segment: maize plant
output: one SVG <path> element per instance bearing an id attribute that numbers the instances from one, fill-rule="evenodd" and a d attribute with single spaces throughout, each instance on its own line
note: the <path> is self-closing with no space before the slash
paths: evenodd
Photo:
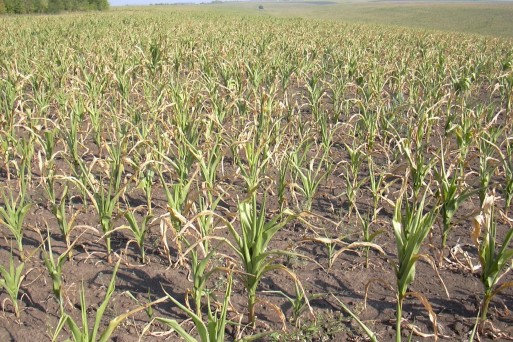
<path id="1" fill-rule="evenodd" d="M 8 196 L 6 195 L 5 190 L 1 190 L 3 201 L 4 202 L 3 207 L 0 207 L 0 223 L 7 227 L 15 239 L 17 244 L 18 250 L 23 261 L 24 258 L 23 238 L 24 236 L 24 220 L 30 209 L 32 204 L 27 201 L 25 197 L 26 196 L 25 192 L 22 188 L 19 195 L 15 198 L 10 190 Z"/>
<path id="2" fill-rule="evenodd" d="M 25 277 L 24 273 L 23 275 L 25 263 L 20 263 L 16 268 L 14 265 L 14 259 L 11 253 L 9 260 L 9 268 L 7 269 L 2 265 L 0 265 L 0 288 L 3 288 L 7 293 L 9 299 L 14 309 L 15 316 L 18 318 L 20 317 L 19 296 L 21 286 Z"/>
<path id="3" fill-rule="evenodd" d="M 240 234 L 230 222 L 226 223 L 235 242 L 232 247 L 240 259 L 242 263 L 244 273 L 243 277 L 244 285 L 248 294 L 247 300 L 248 322 L 254 326 L 256 322 L 257 289 L 260 281 L 266 273 L 277 270 L 283 271 L 290 275 L 295 282 L 299 282 L 296 276 L 290 269 L 275 261 L 276 256 L 287 254 L 287 251 L 275 250 L 267 250 L 268 246 L 275 234 L 297 216 L 286 210 L 279 215 L 275 216 L 269 220 L 266 216 L 265 204 L 265 197 L 260 210 L 257 201 L 256 194 L 251 194 L 248 199 L 238 203 L 238 212 L 241 229 Z"/>
<path id="4" fill-rule="evenodd" d="M 396 337 L 396 341 L 401 341 L 401 331 L 403 302 L 408 295 L 414 295 L 419 298 L 425 298 L 421 294 L 407 291 L 415 278 L 416 262 L 421 258 L 420 249 L 425 239 L 431 230 L 439 209 L 435 208 L 425 213 L 425 204 L 426 192 L 418 203 L 410 203 L 401 196 L 400 196 L 396 202 L 393 221 L 393 228 L 396 241 L 398 263 L 396 264 L 395 269 L 397 281 L 397 286 Z M 436 331 L 436 317 L 433 325 Z M 402 211 L 403 205 L 405 201 L 405 212 Z M 428 306 L 421 300 L 426 307 Z"/>
<path id="5" fill-rule="evenodd" d="M 465 187 L 462 183 L 462 175 L 460 174 L 461 170 L 454 168 L 454 164 L 448 170 L 445 164 L 445 154 L 443 146 L 440 153 L 440 170 L 435 170 L 435 177 L 438 182 L 438 192 L 437 192 L 441 206 L 442 224 L 442 250 L 446 247 L 448 236 L 452 227 L 451 225 L 454 216 L 459 207 L 464 201 L 475 193 L 469 187 Z M 456 173 L 455 175 L 451 175 L 451 172 Z"/>
<path id="6" fill-rule="evenodd" d="M 482 328 L 485 321 L 487 320 L 488 310 L 491 300 L 498 294 L 508 288 L 513 287 L 513 282 L 507 281 L 500 283 L 501 279 L 511 266 L 507 265 L 513 261 L 513 249 L 510 245 L 513 235 L 513 228 L 508 230 L 502 242 L 498 241 L 494 205 L 497 198 L 495 196 L 486 194 L 483 204 L 481 213 L 473 219 L 472 223 L 473 229 L 471 236 L 474 243 L 478 251 L 479 260 L 481 267 L 481 274 L 480 278 L 484 288 L 484 296 L 480 311 L 480 327 Z"/>

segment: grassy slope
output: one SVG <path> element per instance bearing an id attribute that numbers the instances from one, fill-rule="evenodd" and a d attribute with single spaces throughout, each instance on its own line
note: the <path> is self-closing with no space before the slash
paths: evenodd
<path id="1" fill-rule="evenodd" d="M 361 23 L 390 25 L 480 34 L 507 37 L 513 37 L 513 2 L 459 2 L 443 3 L 439 1 L 424 2 L 406 1 L 389 1 L 385 2 L 355 1 L 351 2 L 345 1 L 334 2 L 330 4 L 315 4 L 298 1 L 288 3 L 284 2 L 255 1 L 251 2 L 213 4 L 196 6 L 194 10 L 202 9 L 214 12 L 233 13 L 249 15 L 284 17 L 296 17 L 338 20 Z M 264 6 L 263 10 L 257 9 L 260 4 Z"/>

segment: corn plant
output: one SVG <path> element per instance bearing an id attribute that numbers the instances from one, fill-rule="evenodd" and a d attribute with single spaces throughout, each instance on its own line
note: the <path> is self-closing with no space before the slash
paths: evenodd
<path id="1" fill-rule="evenodd" d="M 61 312 L 62 314 L 64 309 L 63 285 L 62 287 L 63 279 L 62 275 L 63 273 L 63 267 L 71 254 L 71 251 L 84 233 L 90 230 L 94 232 L 98 232 L 93 227 L 87 226 L 81 226 L 81 228 L 85 228 L 70 244 L 66 246 L 66 250 L 64 251 L 55 258 L 52 245 L 50 233 L 47 226 L 47 236 L 45 240 L 41 235 L 40 237 L 42 241 L 42 248 L 41 250 L 42 256 L 45 266 L 52 281 L 52 290 L 56 300 L 60 307 Z"/>
<path id="2" fill-rule="evenodd" d="M 435 159 L 427 160 L 424 154 L 424 149 L 426 146 L 421 142 L 421 137 L 415 136 L 411 138 L 401 138 L 398 142 L 398 148 L 408 161 L 409 171 L 411 178 L 411 186 L 414 198 L 418 197 L 421 190 L 425 185 L 425 181 L 435 163 Z M 418 141 L 415 149 L 414 147 L 414 141 Z"/>
<path id="3" fill-rule="evenodd" d="M 190 144 L 189 145 L 191 152 L 194 156 L 199 165 L 203 181 L 206 183 L 208 189 L 214 189 L 217 177 L 217 170 L 221 163 L 223 156 L 221 152 L 222 144 L 222 137 L 217 137 L 213 144 L 207 151 L 202 151 L 198 149 Z"/>
<path id="4" fill-rule="evenodd" d="M 480 331 L 487 318 L 489 305 L 492 299 L 498 294 L 508 288 L 513 287 L 513 281 L 499 282 L 505 273 L 511 269 L 507 265 L 512 262 L 513 256 L 513 248 L 509 247 L 513 237 L 513 228 L 508 230 L 501 245 L 497 238 L 497 229 L 496 225 L 494 203 L 497 199 L 495 196 L 486 194 L 480 214 L 474 218 L 472 222 L 473 230 L 471 236 L 475 245 L 478 250 L 479 260 L 481 267 L 481 274 L 480 279 L 484 288 L 484 298 L 480 310 Z"/>
<path id="5" fill-rule="evenodd" d="M 11 176 L 12 174 L 10 165 L 13 158 L 14 158 L 13 153 L 13 135 L 11 135 L 6 132 L 1 132 L 2 134 L 2 139 L 0 139 L 0 151 L 2 155 L 3 162 L 7 176 L 7 180 L 11 181 Z"/>
<path id="6" fill-rule="evenodd" d="M 117 85 L 117 89 L 118 93 L 123 101 L 128 102 L 128 98 L 131 90 L 131 78 L 132 68 L 128 66 L 126 62 L 125 62 L 115 70 L 115 80 Z"/>
<path id="7" fill-rule="evenodd" d="M 146 200 L 146 204 L 148 209 L 149 214 L 151 214 L 153 209 L 152 200 L 152 195 L 154 183 L 155 176 L 155 172 L 153 168 L 149 167 L 147 167 L 142 173 L 141 178 L 140 176 L 139 181 L 138 188 L 140 188 L 144 191 Z"/>
<path id="8" fill-rule="evenodd" d="M 333 164 L 329 163 L 327 156 L 323 154 L 320 159 L 312 158 L 306 167 L 297 164 L 296 158 L 292 158 L 292 166 L 295 170 L 300 182 L 298 185 L 296 182 L 296 187 L 303 195 L 306 201 L 303 203 L 302 210 L 311 211 L 313 200 L 319 186 L 330 175 L 334 168 Z M 318 165 L 315 165 L 316 161 Z"/>
<path id="9" fill-rule="evenodd" d="M 305 297 L 306 295 L 298 285 L 296 282 L 294 296 L 291 297 L 282 291 L 265 291 L 265 293 L 273 293 L 278 294 L 286 299 L 289 303 L 291 307 L 291 313 L 290 320 L 295 326 L 299 328 L 301 324 L 300 317 L 301 319 L 301 315 L 309 309 L 309 304 L 311 301 L 325 297 L 328 294 L 324 293 L 315 293 L 307 296 L 308 298 Z"/>
<path id="10" fill-rule="evenodd" d="M 357 209 L 356 211 L 358 216 L 360 220 L 362 227 L 362 241 L 365 243 L 372 243 L 377 237 L 385 232 L 385 229 L 380 229 L 373 232 L 371 228 L 372 223 L 376 223 L 373 218 L 374 214 L 361 215 Z M 365 253 L 365 267 L 368 268 L 369 266 L 369 258 L 370 246 L 364 247 Z"/>
<path id="11" fill-rule="evenodd" d="M 475 123 L 476 119 L 473 113 L 465 110 L 461 113 L 461 118 L 459 123 L 455 125 L 451 128 L 455 132 L 456 138 L 460 160 L 461 165 L 468 155 L 469 149 L 473 142 L 477 133 L 476 132 Z"/>
<path id="12" fill-rule="evenodd" d="M 71 248 L 70 248 L 60 255 L 55 259 L 50 238 L 49 235 L 46 240 L 47 244 L 47 247 L 45 243 L 42 251 L 44 263 L 50 277 L 52 281 L 52 290 L 55 297 L 60 307 L 61 313 L 63 313 L 64 307 L 63 295 L 62 290 L 62 273 L 63 267 L 68 257 L 68 253 L 70 252 Z"/>
<path id="13" fill-rule="evenodd" d="M 3 119 L 5 127 L 7 132 L 12 133 L 14 129 L 15 123 L 15 112 L 17 93 L 17 89 L 16 81 L 11 79 L 5 80 L 3 79 L 1 84 L 2 86 L 1 88 L 0 99 L 2 107 L 5 109 L 5 115 Z"/>
<path id="14" fill-rule="evenodd" d="M 372 342 L 378 342 L 377 337 L 375 333 L 362 321 L 358 318 L 358 316 L 354 313 L 339 299 L 333 295 L 334 299 L 337 301 L 344 311 L 350 315 L 358 324 L 369 338 Z"/>
<path id="15" fill-rule="evenodd" d="M 57 142 L 57 138 L 59 131 L 58 127 L 44 132 L 44 141 L 42 138 L 42 148 L 43 146 L 45 156 L 47 161 L 51 161 L 54 159 L 56 151 L 55 150 Z"/>
<path id="16" fill-rule="evenodd" d="M 118 204 L 118 200 L 121 195 L 122 188 L 117 193 L 113 193 L 109 190 L 105 191 L 105 190 L 101 185 L 97 190 L 92 193 L 91 199 L 96 210 L 99 216 L 100 225 L 104 236 L 104 240 L 106 245 L 107 255 L 107 259 L 110 264 L 112 261 L 111 234 L 113 230 L 113 218 L 114 212 Z"/>
<path id="17" fill-rule="evenodd" d="M 278 164 L 277 168 L 278 172 L 276 183 L 276 190 L 278 199 L 278 203 L 281 209 L 285 205 L 286 197 L 286 190 L 288 186 L 287 177 L 290 167 L 290 161 L 288 157 L 284 154 L 277 162 Z"/>
<path id="18" fill-rule="evenodd" d="M 333 125 L 329 123 L 329 119 L 327 115 L 320 115 L 317 124 L 319 126 L 319 130 L 321 141 L 320 145 L 322 150 L 324 154 L 328 155 L 332 146 L 333 146 L 336 132 L 341 126 Z"/>
<path id="19" fill-rule="evenodd" d="M 122 189 L 122 179 L 128 159 L 127 142 L 127 135 L 122 133 L 123 129 L 117 129 L 112 140 L 113 142 L 109 144 L 104 144 L 108 155 L 106 168 L 108 172 L 108 191 L 113 194 L 120 192 Z"/>
<path id="20" fill-rule="evenodd" d="M 208 254 L 210 251 L 210 242 L 209 237 L 212 236 L 215 228 L 215 221 L 213 215 L 204 215 L 201 213 L 210 212 L 215 212 L 222 198 L 220 195 L 209 204 L 209 197 L 208 192 L 204 191 L 202 195 L 198 196 L 197 203 L 198 208 L 196 210 L 200 212 L 194 216 L 197 217 L 197 226 L 201 243 L 205 254 Z"/>
<path id="21" fill-rule="evenodd" d="M 287 252 L 279 250 L 267 250 L 268 246 L 274 235 L 288 223 L 294 219 L 296 215 L 287 210 L 280 214 L 268 220 L 266 216 L 266 203 L 265 196 L 260 208 L 257 203 L 256 194 L 251 194 L 248 199 L 238 204 L 238 212 L 241 229 L 241 234 L 236 230 L 232 223 L 226 222 L 230 232 L 236 243 L 232 247 L 242 262 L 244 274 L 244 285 L 248 294 L 247 303 L 249 323 L 254 326 L 256 322 L 255 306 L 257 302 L 257 289 L 260 281 L 266 273 L 276 270 L 281 270 L 287 273 L 297 282 L 299 281 L 293 272 L 275 260 L 276 256 L 288 254 Z"/>
<path id="22" fill-rule="evenodd" d="M 139 223 L 135 216 L 135 210 L 128 210 L 123 214 L 128 223 L 128 226 L 122 226 L 115 229 L 119 229 L 121 228 L 130 230 L 140 251 L 140 260 L 143 265 L 146 261 L 146 257 L 144 245 L 146 238 L 148 232 L 150 227 L 150 221 L 153 217 L 153 215 L 149 214 L 143 216 L 142 221 Z"/>
<path id="23" fill-rule="evenodd" d="M 364 183 L 352 174 L 351 168 L 344 164 L 344 171 L 341 175 L 343 176 L 345 187 L 345 191 L 340 195 L 345 195 L 349 207 L 347 216 L 350 217 L 353 210 L 356 210 L 357 206 L 356 200 L 361 186 Z"/>
<path id="24" fill-rule="evenodd" d="M 136 302 L 139 306 L 145 307 L 144 311 L 149 319 L 153 319 L 155 313 L 152 306 L 155 302 L 151 303 L 151 292 L 148 288 L 146 304 L 141 304 L 142 301 L 136 298 L 133 294 L 128 291 L 124 292 L 125 295 Z M 164 297 L 166 300 L 168 299 Z"/>
<path id="25" fill-rule="evenodd" d="M 85 290 L 82 283 L 80 294 L 81 320 L 82 327 L 79 327 L 78 323 L 69 315 L 63 311 L 51 341 L 56 341 L 60 333 L 66 325 L 69 329 L 72 337 L 74 341 L 87 342 L 105 342 L 110 340 L 110 337 L 116 328 L 127 318 L 134 314 L 147 308 L 149 304 L 153 305 L 157 302 L 161 302 L 162 300 L 153 302 L 120 315 L 110 320 L 108 326 L 102 331 L 100 331 L 102 319 L 114 293 L 116 277 L 120 261 L 118 261 L 113 271 L 112 277 L 103 300 L 95 313 L 93 326 L 89 329 L 88 320 L 88 308 L 85 297 Z"/>
<path id="26" fill-rule="evenodd" d="M 463 67 L 457 71 L 453 70 L 453 72 L 451 76 L 452 82 L 455 92 L 461 96 L 462 106 L 463 107 L 464 100 L 465 96 L 463 96 L 468 94 L 471 88 L 472 84 L 476 78 L 476 74 L 467 68 Z"/>
<path id="27" fill-rule="evenodd" d="M 249 193 L 255 190 L 258 186 L 265 174 L 267 166 L 272 157 L 268 140 L 262 141 L 258 141 L 254 132 L 246 141 L 236 142 L 232 145 L 232 152 L 236 163 L 246 184 Z M 239 150 L 242 151 L 246 160 L 245 163 L 239 155 Z"/>
<path id="28" fill-rule="evenodd" d="M 348 251 L 356 250 L 360 248 L 368 249 L 373 248 L 381 254 L 385 254 L 384 253 L 383 249 L 378 245 L 369 241 L 364 241 L 346 242 L 348 236 L 341 236 L 333 238 L 326 236 L 318 236 L 305 238 L 300 242 L 314 242 L 323 244 L 327 248 L 328 266 L 328 271 L 332 268 L 337 258 L 344 253 Z M 381 232 L 375 235 L 378 236 Z M 341 245 L 341 248 L 336 248 Z"/>
<path id="29" fill-rule="evenodd" d="M 68 125 L 64 122 L 60 125 L 61 129 L 62 137 L 66 145 L 69 154 L 71 158 L 71 162 L 77 173 L 79 172 L 79 165 L 81 157 L 79 154 L 79 148 L 81 143 L 78 130 L 80 126 L 81 116 L 83 115 L 85 108 L 83 108 L 83 103 L 79 101 L 70 107 L 69 116 L 70 124 Z M 67 109 L 69 99 L 63 99 L 62 106 Z"/>
<path id="30" fill-rule="evenodd" d="M 213 249 L 207 254 L 202 257 L 200 255 L 195 249 L 191 249 L 191 267 L 193 283 L 192 294 L 195 306 L 196 314 L 201 318 L 201 312 L 202 306 L 201 304 L 202 298 L 210 296 L 206 289 L 207 281 L 212 273 L 218 270 L 216 269 L 210 271 L 206 270 L 215 252 Z"/>
<path id="31" fill-rule="evenodd" d="M 17 165 L 17 169 L 20 186 L 26 188 L 30 183 L 32 176 L 31 164 L 35 153 L 34 149 L 35 141 L 36 141 L 35 134 L 31 132 L 29 139 L 22 139 L 17 141 L 15 146 L 20 159 L 19 165 Z"/>
<path id="32" fill-rule="evenodd" d="M 356 179 L 358 178 L 358 174 L 365 155 L 364 149 L 366 144 L 358 144 L 358 139 L 355 137 L 352 141 L 352 145 L 344 144 L 348 154 L 349 158 L 348 166 L 350 173 L 351 178 Z"/>
<path id="33" fill-rule="evenodd" d="M 24 189 L 20 189 L 20 193 L 15 199 L 11 190 L 8 190 L 9 194 L 7 197 L 5 190 L 1 190 L 3 201 L 4 202 L 3 207 L 0 207 L 0 223 L 7 227 L 16 240 L 19 253 L 22 260 L 24 259 L 23 239 L 24 233 L 24 220 L 32 205 L 25 198 L 26 194 Z"/>
<path id="34" fill-rule="evenodd" d="M 193 285 L 191 292 L 192 297 L 194 301 L 195 314 L 201 318 L 202 298 L 210 296 L 206 287 L 207 281 L 212 274 L 221 271 L 228 271 L 223 267 L 214 267 L 209 270 L 208 268 L 211 262 L 212 257 L 216 255 L 216 250 L 210 248 L 210 240 L 221 240 L 222 243 L 227 240 L 212 235 L 214 212 L 204 207 L 199 213 L 195 214 L 193 218 L 189 221 L 177 212 L 172 209 L 171 214 L 180 222 L 183 227 L 177 234 L 177 238 L 184 242 L 188 248 L 180 255 L 180 259 L 185 259 L 190 253 L 190 266 Z M 192 240 L 188 239 L 187 236 L 191 236 Z M 208 227 L 204 227 L 206 222 Z"/>
<path id="35" fill-rule="evenodd" d="M 321 80 L 315 75 L 313 75 L 306 84 L 306 87 L 308 91 L 308 98 L 307 100 L 311 108 L 312 114 L 316 120 L 320 116 L 321 104 L 322 97 L 326 94 L 321 83 Z"/>
<path id="36" fill-rule="evenodd" d="M 379 111 L 374 111 L 366 109 L 362 102 L 358 102 L 361 113 L 361 118 L 358 122 L 358 126 L 362 126 L 361 130 L 363 131 L 363 135 L 365 138 L 366 145 L 368 149 L 373 149 L 377 138 L 379 137 L 379 129 L 380 115 Z"/>
<path id="37" fill-rule="evenodd" d="M 91 106 L 87 108 L 92 127 L 93 139 L 93 141 L 98 148 L 100 148 L 100 147 L 104 141 L 104 139 L 102 135 L 102 128 L 104 121 L 104 119 L 101 114 L 102 114 L 100 108 L 94 105 L 91 105 Z"/>
<path id="38" fill-rule="evenodd" d="M 224 299 L 220 306 L 220 308 L 217 312 L 212 310 L 212 304 L 209 298 L 207 308 L 208 308 L 207 319 L 205 323 L 201 317 L 182 304 L 166 292 L 167 298 L 177 306 L 182 311 L 188 315 L 194 324 L 199 336 L 199 340 L 194 337 L 181 326 L 176 320 L 167 318 L 159 317 L 154 318 L 152 321 L 157 321 L 165 324 L 175 330 L 177 334 L 185 340 L 189 342 L 201 341 L 202 342 L 221 342 L 225 340 L 225 327 L 229 322 L 227 318 L 228 309 L 230 304 L 230 299 L 232 291 L 232 285 L 233 281 L 231 272 L 228 273 L 226 290 L 224 294 Z"/>
<path id="39" fill-rule="evenodd" d="M 177 174 L 180 181 L 184 183 L 187 181 L 190 172 L 195 161 L 197 161 L 201 158 L 200 165 L 204 159 L 206 164 L 201 166 L 204 168 L 203 173 L 208 176 L 205 179 L 211 178 L 207 175 L 213 173 L 208 170 L 207 164 L 212 164 L 215 165 L 209 168 L 217 167 L 218 161 L 222 156 L 214 150 L 206 156 L 202 155 L 202 150 L 198 148 L 200 134 L 201 128 L 198 119 L 197 122 L 188 122 L 191 120 L 184 118 L 179 121 L 182 122 L 178 127 L 178 132 L 173 133 L 176 135 L 175 142 L 176 152 L 172 153 L 172 158 L 166 159 L 165 160 Z M 159 139 L 159 147 L 156 151 L 162 152 L 162 147 Z"/>
<path id="40" fill-rule="evenodd" d="M 55 217 L 60 231 L 63 236 L 69 250 L 68 259 L 72 259 L 72 249 L 69 248 L 71 245 L 71 233 L 74 228 L 74 222 L 80 212 L 78 210 L 73 214 L 69 217 L 66 209 L 67 195 L 69 187 L 65 184 L 60 197 L 59 201 L 52 192 L 54 192 L 54 184 L 53 186 L 54 178 L 52 177 L 47 179 L 43 186 L 48 195 L 50 203 L 50 208 L 52 213 Z"/>
<path id="41" fill-rule="evenodd" d="M 327 235 L 326 237 L 316 240 L 323 243 L 326 249 L 326 251 L 328 262 L 328 270 L 332 270 L 331 269 L 336 259 L 335 254 L 336 256 L 336 250 L 337 242 L 342 240 L 330 238 Z"/>
<path id="42" fill-rule="evenodd" d="M 348 217 L 350 217 L 353 209 L 357 207 L 356 198 L 362 184 L 363 184 L 363 180 L 359 180 L 358 174 L 363 161 L 365 144 L 358 145 L 357 138 L 353 139 L 352 145 L 345 144 L 346 149 L 349 155 L 349 161 L 343 161 L 343 172 L 342 174 L 346 188 L 343 194 L 347 198 L 348 206 L 349 206 Z"/>
<path id="43" fill-rule="evenodd" d="M 402 212 L 403 200 L 402 194 L 396 201 L 393 222 L 393 228 L 396 241 L 398 262 L 395 266 L 395 270 L 397 281 L 397 290 L 396 294 L 397 298 L 396 325 L 396 341 L 399 342 L 401 338 L 402 309 L 404 300 L 409 294 L 414 295 L 418 298 L 424 298 L 420 293 L 412 292 L 408 292 L 408 287 L 413 283 L 415 276 L 416 263 L 418 259 L 422 257 L 419 252 L 423 242 L 432 228 L 438 210 L 436 207 L 424 214 L 426 192 L 419 203 L 409 203 L 405 200 L 405 213 Z M 434 325 L 436 335 L 436 322 Z M 427 306 L 423 300 L 423 305 Z"/>
<path id="44" fill-rule="evenodd" d="M 328 85 L 331 89 L 332 94 L 331 98 L 333 102 L 333 110 L 331 114 L 331 122 L 336 125 L 340 120 L 343 111 L 344 97 L 344 92 L 346 85 L 345 78 L 341 75 L 341 72 L 337 72 L 339 75 L 334 82 L 330 82 Z"/>
<path id="45" fill-rule="evenodd" d="M 288 156 L 289 160 L 289 164 L 303 165 L 307 164 L 308 157 L 308 153 L 312 150 L 313 146 L 312 138 L 310 135 L 306 135 L 303 140 L 302 138 L 299 143 L 295 149 L 290 151 Z M 294 181 L 295 181 L 297 177 L 293 177 Z M 296 176 L 294 173 L 292 176 Z"/>
<path id="46" fill-rule="evenodd" d="M 169 211 L 176 211 L 182 215 L 186 215 L 186 213 L 189 209 L 189 203 L 188 199 L 190 192 L 190 188 L 195 178 L 193 177 L 186 181 L 179 179 L 174 182 L 170 184 L 166 181 L 163 172 L 159 172 L 159 174 L 166 198 Z M 174 216 L 172 222 L 176 231 L 178 231 L 181 229 L 179 221 L 174 220 Z"/>
<path id="47" fill-rule="evenodd" d="M 508 212 L 513 199 L 513 137 L 509 137 L 504 140 L 503 144 L 505 145 L 506 154 L 502 153 L 499 148 L 499 150 L 501 157 L 503 169 L 505 180 L 504 184 L 505 208 Z"/>
<path id="48" fill-rule="evenodd" d="M 169 212 L 176 212 L 186 217 L 191 208 L 192 200 L 189 198 L 191 194 L 191 186 L 196 180 L 196 175 L 201 172 L 207 193 L 211 195 L 215 185 L 217 168 L 221 161 L 222 155 L 219 150 L 221 141 L 217 141 L 216 147 L 205 155 L 185 137 L 182 136 L 179 144 L 179 152 L 177 158 L 170 158 L 166 156 L 160 151 L 155 151 L 162 159 L 164 163 L 166 163 L 177 173 L 178 177 L 170 183 L 166 181 L 164 174 L 164 170 L 157 170 L 163 187 L 167 202 Z M 171 216 L 172 223 L 176 231 L 181 230 L 180 221 Z M 189 173 L 190 168 L 195 159 L 198 163 L 198 168 L 191 176 Z M 213 197 L 208 200 L 213 202 Z"/>
<path id="49" fill-rule="evenodd" d="M 0 288 L 3 288 L 6 292 L 10 301 L 12 304 L 16 318 L 20 318 L 20 309 L 18 299 L 19 301 L 18 295 L 19 296 L 21 286 L 25 276 L 23 273 L 24 269 L 24 262 L 20 263 L 16 268 L 14 265 L 14 259 L 11 253 L 9 260 L 9 268 L 7 269 L 2 265 L 0 265 Z"/>
<path id="50" fill-rule="evenodd" d="M 479 182 L 480 180 L 479 192 L 480 204 L 483 205 L 493 173 L 494 173 L 498 165 L 498 160 L 494 158 L 495 145 L 495 141 L 497 137 L 495 134 L 483 131 L 479 141 Z"/>
<path id="51" fill-rule="evenodd" d="M 111 182 L 110 186 L 106 186 L 101 183 L 102 179 L 100 181 L 96 180 L 89 170 L 85 170 L 85 165 L 80 166 L 86 176 L 81 180 L 69 176 L 59 177 L 78 186 L 86 195 L 90 199 L 95 210 L 99 217 L 99 224 L 102 230 L 107 252 L 107 259 L 109 263 L 112 263 L 111 235 L 113 232 L 113 219 L 114 213 L 118 205 L 119 199 L 125 189 L 126 185 L 122 186 L 115 193 Z M 112 180 L 116 178 L 109 178 Z"/>
<path id="52" fill-rule="evenodd" d="M 471 188 L 462 186 L 462 180 L 461 169 L 456 170 L 450 166 L 448 170 L 445 164 L 445 152 L 443 146 L 440 152 L 440 166 L 439 170 L 435 170 L 435 177 L 438 183 L 437 195 L 440 201 L 442 220 L 442 240 L 441 245 L 442 251 L 446 246 L 448 236 L 452 228 L 452 221 L 455 214 L 459 207 L 464 201 L 475 193 Z M 457 173 L 452 175 L 451 172 Z"/>
<path id="53" fill-rule="evenodd" d="M 374 163 L 371 156 L 368 156 L 368 161 L 369 183 L 368 188 L 370 189 L 372 197 L 372 204 L 373 212 L 371 218 L 372 221 L 375 221 L 379 212 L 381 209 L 379 205 L 383 194 L 386 190 L 391 184 L 385 182 L 385 173 L 383 172 L 377 174 Z"/>

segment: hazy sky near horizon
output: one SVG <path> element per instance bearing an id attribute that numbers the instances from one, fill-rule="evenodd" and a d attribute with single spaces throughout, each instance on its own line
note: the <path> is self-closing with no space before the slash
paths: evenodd
<path id="1" fill-rule="evenodd" d="M 110 5 L 113 6 L 139 5 L 147 5 L 159 3 L 167 3 L 171 4 L 182 3 L 193 3 L 197 4 L 209 2 L 213 0 L 109 0 Z M 462 2 L 477 3 L 481 2 L 485 3 L 490 2 L 512 2 L 513 0 L 451 0 L 457 2 Z M 404 2 L 429 2 L 442 3 L 447 0 L 407 0 Z M 371 0 L 355 0 L 351 1 L 347 1 L 348 3 L 355 2 L 374 2 Z M 386 0 L 382 2 L 384 3 L 388 2 Z M 395 0 L 389 0 L 392 2 Z"/>
<path id="2" fill-rule="evenodd" d="M 113 6 L 137 5 L 146 5 L 158 3 L 195 3 L 210 2 L 207 0 L 109 0 L 110 5 Z"/>

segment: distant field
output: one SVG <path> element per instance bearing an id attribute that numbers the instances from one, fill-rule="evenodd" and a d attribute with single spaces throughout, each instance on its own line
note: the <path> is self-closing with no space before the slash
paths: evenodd
<path id="1" fill-rule="evenodd" d="M 390 1 L 386 0 L 366 1 L 311 1 L 284 1 L 278 2 L 258 1 L 201 5 L 206 10 L 211 11 L 232 12 L 250 15 L 288 17 L 317 18 L 383 25 L 389 25 L 480 34 L 507 37 L 513 37 L 513 2 L 505 1 L 484 2 L 476 1 L 455 1 L 451 2 L 435 1 Z M 261 4 L 264 9 L 258 9 Z"/>

